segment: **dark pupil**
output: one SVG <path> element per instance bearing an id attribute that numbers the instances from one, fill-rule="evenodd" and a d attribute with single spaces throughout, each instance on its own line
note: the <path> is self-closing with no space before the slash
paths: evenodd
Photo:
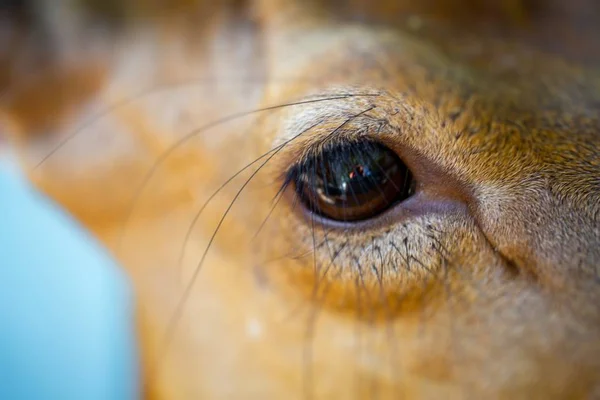
<path id="1" fill-rule="evenodd" d="M 298 194 L 307 206 L 314 212 L 331 219 L 346 221 L 352 221 L 369 218 L 383 211 L 396 201 L 402 200 L 410 195 L 411 179 L 409 170 L 393 151 L 378 143 L 367 141 L 351 144 L 329 146 L 319 155 L 308 160 L 300 167 L 297 182 Z"/>

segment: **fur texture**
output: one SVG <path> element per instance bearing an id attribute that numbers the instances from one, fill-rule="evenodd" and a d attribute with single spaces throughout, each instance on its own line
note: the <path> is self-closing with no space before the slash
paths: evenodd
<path id="1" fill-rule="evenodd" d="M 2 120 L 33 182 L 78 217 L 108 246 L 132 277 L 137 289 L 147 397 L 160 399 L 221 398 L 461 398 L 586 399 L 600 397 L 600 92 L 599 53 L 600 7 L 593 1 L 554 2 L 465 0 L 400 2 L 258 0 L 254 1 L 64 2 L 39 2 L 31 11 L 4 12 L 7 41 L 2 57 Z M 282 180 L 290 167 L 316 152 L 333 131 L 341 142 L 367 136 L 395 149 L 419 182 L 416 196 L 380 217 L 355 225 L 331 226 L 306 213 Z"/>

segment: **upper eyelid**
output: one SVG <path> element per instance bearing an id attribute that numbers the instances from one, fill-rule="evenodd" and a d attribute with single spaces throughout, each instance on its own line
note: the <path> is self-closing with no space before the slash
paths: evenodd
<path id="1" fill-rule="evenodd" d="M 438 118 L 432 113 L 420 110 L 428 109 L 428 103 L 406 93 L 395 93 L 377 89 L 364 90 L 360 91 L 356 89 L 339 92 L 339 90 L 325 90 L 306 98 L 342 95 L 350 93 L 353 97 L 332 102 L 309 104 L 300 108 L 291 109 L 279 120 L 273 145 L 281 144 L 315 122 L 320 122 L 318 130 L 313 130 L 296 142 L 302 142 L 302 146 L 308 148 L 319 142 L 320 137 L 327 135 L 326 128 L 335 128 L 335 123 L 374 106 L 372 111 L 356 119 L 342 132 L 338 136 L 351 138 L 358 134 L 367 134 L 374 138 L 380 133 L 397 143 L 405 136 L 414 136 L 424 127 L 435 127 Z M 304 142 L 306 138 L 311 139 Z"/>
<path id="2" fill-rule="evenodd" d="M 424 116 L 419 117 L 419 107 L 424 106 L 422 102 L 406 94 L 398 93 L 391 93 L 381 90 L 374 94 L 375 90 L 364 90 L 364 93 L 372 93 L 366 97 L 359 96 L 347 99 L 324 103 L 315 103 L 285 111 L 284 115 L 278 114 L 278 119 L 273 119 L 270 127 L 273 133 L 272 148 L 285 143 L 310 126 L 315 126 L 287 144 L 273 161 L 269 169 L 277 172 L 271 176 L 282 183 L 288 172 L 309 157 L 318 154 L 327 136 L 348 118 L 353 119 L 342 128 L 338 130 L 334 138 L 347 143 L 366 138 L 380 142 L 394 151 L 412 169 L 437 169 L 437 161 L 429 157 L 417 146 L 420 140 L 415 136 L 426 126 L 430 126 L 431 122 Z M 321 97 L 326 93 L 334 97 L 335 93 L 325 91 L 316 96 Z M 365 112 L 358 117 L 352 118 L 361 112 Z"/>
<path id="3" fill-rule="evenodd" d="M 387 121 L 370 115 L 369 112 L 376 109 L 376 104 L 357 112 L 345 112 L 332 115 L 310 115 L 299 122 L 296 121 L 292 128 L 288 128 L 275 142 L 274 146 L 287 141 L 296 136 L 303 130 L 307 131 L 295 140 L 290 141 L 282 151 L 282 156 L 287 159 L 289 166 L 297 165 L 308 157 L 318 154 L 324 144 L 339 141 L 348 143 L 367 137 L 374 139 L 388 128 Z M 306 130 L 310 125 L 317 125 L 312 129 Z"/>
<path id="4" fill-rule="evenodd" d="M 331 97 L 337 100 L 330 102 L 309 103 L 300 108 L 293 109 L 289 109 L 278 131 L 276 141 L 280 143 L 285 141 L 291 138 L 309 126 L 318 122 L 325 123 L 340 118 L 347 117 L 360 112 L 360 111 L 369 107 L 377 106 L 377 99 L 385 94 L 380 91 L 372 90 L 327 90 L 302 96 L 300 101 L 309 101 L 317 99 Z"/>

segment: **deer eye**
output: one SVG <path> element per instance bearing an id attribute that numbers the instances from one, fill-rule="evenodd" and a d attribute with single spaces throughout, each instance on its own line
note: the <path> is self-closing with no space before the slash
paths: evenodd
<path id="1" fill-rule="evenodd" d="M 291 179 L 295 184 L 296 192 L 303 205 L 316 214 L 329 219 L 339 221 L 356 221 L 368 219 L 376 216 L 395 204 L 404 200 L 411 196 L 415 187 L 411 172 L 394 151 L 377 142 L 366 140 L 352 143 L 334 143 L 326 145 L 319 153 L 308 157 L 291 171 Z"/>

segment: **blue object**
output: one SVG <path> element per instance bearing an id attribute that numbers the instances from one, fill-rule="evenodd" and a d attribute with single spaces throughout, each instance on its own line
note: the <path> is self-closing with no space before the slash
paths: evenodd
<path id="1" fill-rule="evenodd" d="M 135 331 L 133 297 L 129 283 L 125 275 L 87 232 L 65 213 L 36 191 L 5 162 L 0 159 L 0 400 L 133 400 L 139 397 L 138 352 Z"/>

